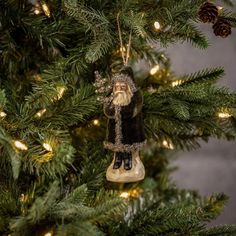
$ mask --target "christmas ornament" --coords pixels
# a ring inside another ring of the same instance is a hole
[[[114,151],[114,158],[106,173],[107,180],[114,182],[135,182],[143,179],[145,175],[144,167],[140,159],[139,152],[146,144],[143,121],[141,112],[142,108],[143,100],[141,93],[136,87],[133,80],[134,79],[131,67],[123,67],[119,74],[112,77],[112,86],[113,90],[112,97],[112,101],[104,104],[104,112],[108,119],[108,128],[107,139],[104,143],[104,148]]]
[[[199,13],[198,11],[198,15],[200,19],[203,23],[214,23],[218,16],[218,8],[213,4],[209,2],[205,2],[200,8]]]
[[[127,65],[129,57],[131,42],[131,32],[130,32],[127,50],[121,50],[121,53],[124,65],[120,72],[112,77],[109,86],[107,80],[101,78],[98,72],[95,73],[96,78],[95,85],[99,101],[103,102],[104,106],[104,113],[108,119],[106,141],[104,141],[104,147],[114,152],[113,160],[106,172],[106,177],[108,181],[125,183],[126,182],[135,182],[143,179],[145,175],[145,171],[142,161],[141,163],[139,152],[145,146],[146,142],[144,131],[144,126],[142,116],[142,110],[143,100],[141,92],[139,91],[134,82],[134,77],[132,68]],[[119,21],[119,13],[117,16],[117,20],[120,42],[120,48],[124,48],[121,33]]]
[[[229,21],[223,18],[218,18],[218,20],[216,22],[213,26],[214,33],[216,36],[220,36],[224,38],[225,38],[229,35],[231,34],[231,25]]]

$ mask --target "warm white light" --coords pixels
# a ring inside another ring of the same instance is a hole
[[[42,3],[42,8],[46,16],[50,17],[50,11],[47,5],[44,3],[43,5]]]
[[[217,6],[217,8],[220,12],[223,8],[222,6]]]
[[[156,89],[151,86],[148,88],[148,92],[151,94],[152,94],[154,93],[158,90]]]
[[[183,82],[181,80],[177,80],[172,82],[172,87],[174,87],[179,85]]]
[[[32,77],[33,79],[37,81],[41,81],[42,79],[42,77],[38,74],[34,74]]]
[[[44,109],[43,109],[38,112],[37,112],[35,116],[40,118],[46,111],[45,107]]]
[[[51,152],[52,150],[52,146],[51,145],[47,143],[43,143],[43,146],[46,150]]]
[[[100,123],[98,119],[94,119],[96,120],[93,120],[93,124],[97,126],[101,125],[100,124]]]
[[[230,114],[226,112],[219,112],[218,114],[219,118],[227,118],[231,117],[231,114]]]
[[[57,95],[58,99],[61,99],[65,91],[65,87],[59,87],[57,88],[58,92],[58,97]]]
[[[35,9],[34,12],[36,15],[40,14],[40,13],[39,9]]]
[[[174,148],[174,147],[172,143],[167,141],[168,140],[164,140],[162,144],[163,144],[163,146],[169,149],[173,150]]]
[[[160,30],[161,28],[161,26],[159,22],[157,20],[155,23],[154,21],[154,26],[156,30]]]
[[[123,46],[124,47],[120,47],[120,52],[125,52],[126,50],[127,49]]]
[[[0,113],[0,117],[5,117],[7,114],[5,112],[1,111]]]
[[[14,143],[15,147],[21,150],[28,150],[28,147],[23,143],[19,141],[14,141]]]
[[[158,64],[156,65],[150,70],[150,74],[153,75],[157,73],[157,72],[160,68],[160,66]]]
[[[129,193],[127,192],[122,192],[120,195],[120,197],[124,198],[128,198],[129,197]]]
[[[52,233],[49,232],[44,235],[45,236],[52,236]]]

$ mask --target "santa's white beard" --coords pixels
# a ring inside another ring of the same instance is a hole
[[[115,94],[115,95],[113,99],[113,104],[115,105],[124,106],[128,105],[131,101],[132,94],[128,92],[120,91],[116,93]]]

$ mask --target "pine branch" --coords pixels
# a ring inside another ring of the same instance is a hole
[[[48,211],[52,208],[55,203],[55,202],[58,197],[58,190],[59,192],[58,184],[57,182],[53,182],[55,183],[51,184],[50,188],[46,194],[42,197],[38,197],[32,205],[26,215],[24,216],[19,217],[19,218],[12,221],[10,228],[13,232],[20,233],[21,235],[25,235],[24,232],[27,232],[31,227],[35,225],[46,217],[48,216]]]
[[[125,231],[125,235],[160,235],[164,236],[175,235],[204,235],[206,225],[205,224],[208,220],[216,217],[222,209],[225,203],[226,197],[225,195],[221,195],[211,196],[209,199],[200,197],[196,194],[183,191],[175,190],[169,190],[169,193],[165,193],[165,196],[171,196],[165,199],[158,199],[155,195],[154,199],[147,195],[147,203],[145,200],[145,194],[142,198],[142,207],[140,208],[136,206],[140,204],[140,200],[133,205],[130,201],[129,222],[122,221],[117,229],[113,233],[120,235],[122,234],[117,231],[121,228],[123,234]],[[178,196],[181,198],[175,199],[174,191],[178,191]]]
[[[92,236],[103,236],[104,234],[94,225],[88,222],[84,222],[78,221],[79,222],[73,221],[75,222],[65,225],[61,225],[58,227],[57,234],[58,236],[71,235],[75,235]]]
[[[29,156],[28,158],[24,160],[23,167],[25,171],[27,170],[30,174],[34,174],[38,176],[43,176],[49,178],[57,179],[59,175],[60,176],[64,176],[68,171],[69,167],[73,162],[74,161],[75,149],[68,143],[57,143],[55,147],[53,147],[53,152],[49,152],[44,150],[42,150],[42,146],[38,146],[38,148],[35,144],[34,150],[29,150]]]
[[[236,225],[219,225],[221,226],[216,226],[209,229],[203,230],[199,232],[199,236],[232,236],[236,234]]]
[[[103,185],[104,184],[105,170],[109,164],[110,159],[104,150],[102,146],[102,141],[99,146],[97,143],[92,142],[88,143],[88,142],[83,145],[79,145],[79,155],[82,160],[80,169],[79,180],[80,184],[84,184],[86,183],[89,189],[92,190],[96,190],[100,189]]]
[[[220,15],[221,17],[227,20],[231,23],[232,27],[234,27],[235,29],[236,25],[236,14],[228,10],[224,10]]]
[[[221,1],[228,5],[232,7],[235,5],[234,1],[230,0],[223,0]]]
[[[13,147],[13,141],[12,139],[2,127],[0,127],[0,142],[1,144],[4,148],[5,152],[7,156],[10,160],[12,170],[12,174],[15,180],[16,179],[17,179],[19,175],[20,171],[21,163],[21,158],[19,154]],[[8,158],[7,160],[6,158],[5,161],[9,162]]]
[[[87,46],[86,51],[87,51],[85,57],[86,60],[91,63],[96,61],[107,53],[113,43],[113,39],[109,26],[109,22],[103,13],[95,10],[93,9],[86,8],[85,6],[77,4],[75,1],[65,1],[65,9],[68,15],[72,17],[81,23],[86,29],[87,33],[91,32],[93,37],[91,40],[90,45]]]

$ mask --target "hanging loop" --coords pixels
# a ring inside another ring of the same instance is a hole
[[[119,36],[120,44],[120,49],[124,65],[126,66],[128,63],[130,55],[131,44],[132,38],[132,29],[130,29],[129,40],[127,47],[127,48],[126,52],[127,50],[126,56],[124,51],[125,47],[123,45],[122,34],[120,24],[119,18],[120,14],[120,12],[118,12],[117,17],[117,23]]]

